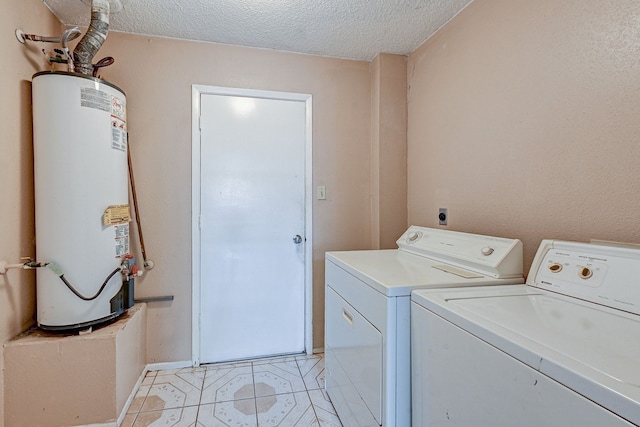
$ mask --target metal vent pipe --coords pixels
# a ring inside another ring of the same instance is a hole
[[[109,26],[109,22],[110,4],[108,0],[92,0],[91,7],[91,21],[88,29],[85,35],[78,43],[73,53],[73,59],[76,72],[89,76],[93,76],[93,69],[92,60],[106,39]]]

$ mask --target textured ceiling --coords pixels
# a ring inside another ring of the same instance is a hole
[[[122,32],[272,49],[309,54],[370,61],[379,53],[409,54],[473,0],[120,0],[123,10],[110,16],[110,30]],[[65,25],[87,27],[90,17],[89,0],[42,0]]]

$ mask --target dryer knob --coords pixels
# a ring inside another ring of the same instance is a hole
[[[494,251],[494,249],[488,246],[486,246],[481,249],[481,253],[485,256],[487,256],[491,255]]]
[[[421,235],[417,232],[411,232],[408,236],[408,241],[411,242],[415,242],[420,236]]]

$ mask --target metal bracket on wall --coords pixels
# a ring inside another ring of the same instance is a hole
[[[171,301],[175,300],[173,295],[168,295],[170,296],[147,297],[143,298],[138,298],[134,299],[134,302],[137,303],[159,302],[167,301]]]

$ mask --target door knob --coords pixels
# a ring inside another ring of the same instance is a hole
[[[295,244],[299,244],[302,243],[302,237],[299,235],[297,235],[293,237],[293,241]]]

